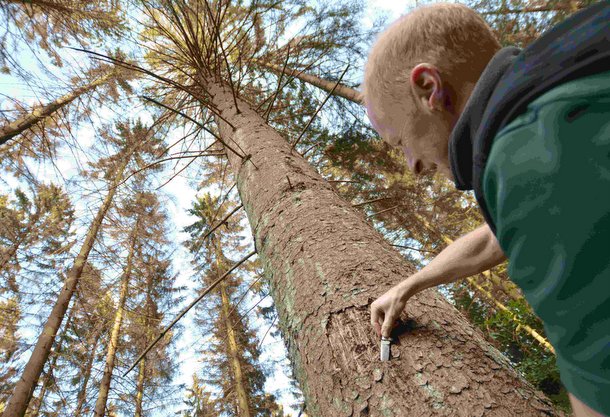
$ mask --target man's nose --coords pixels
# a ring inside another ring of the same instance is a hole
[[[422,172],[423,168],[423,163],[420,159],[414,158],[409,150],[406,146],[402,146],[402,150],[405,156],[409,170],[415,174],[415,175],[419,175]]]
[[[423,163],[421,160],[408,158],[407,160],[410,171],[414,173],[415,175],[419,175],[423,170]]]

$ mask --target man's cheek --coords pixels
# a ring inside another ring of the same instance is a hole
[[[406,146],[402,146],[402,150],[404,154],[407,159],[412,159],[413,157],[413,153],[411,149]]]

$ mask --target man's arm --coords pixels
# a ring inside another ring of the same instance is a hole
[[[389,337],[393,324],[404,308],[408,299],[415,294],[430,287],[455,281],[484,271],[503,262],[506,258],[498,242],[490,228],[486,224],[461,237],[449,245],[422,269],[392,288],[371,304],[371,323],[382,336]]]

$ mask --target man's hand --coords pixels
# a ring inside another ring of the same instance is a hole
[[[371,324],[376,330],[379,336],[389,337],[394,324],[404,309],[407,301],[410,296],[408,291],[403,283],[393,287],[371,304]]]
[[[395,321],[403,310],[409,298],[427,288],[447,283],[482,272],[500,263],[506,259],[498,242],[487,225],[483,225],[452,243],[448,246],[431,261],[424,268],[392,288],[371,304],[371,323],[381,337],[389,337]]]

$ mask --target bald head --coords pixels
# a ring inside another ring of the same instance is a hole
[[[447,152],[447,142],[452,129],[482,71],[500,46],[491,29],[477,13],[464,5],[449,3],[438,3],[420,7],[398,19],[379,36],[369,55],[365,70],[363,86],[364,102],[372,125],[387,142],[402,149],[412,170],[417,173],[423,169],[436,167],[449,176],[449,166]]]

